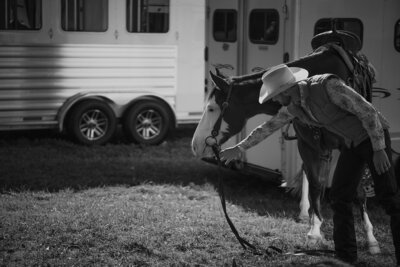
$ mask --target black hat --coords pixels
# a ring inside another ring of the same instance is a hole
[[[355,54],[359,51],[361,50],[361,42],[358,36],[355,34],[351,32],[342,30],[337,30],[333,29],[335,30],[323,32],[314,36],[311,41],[311,45],[313,50],[314,50],[320,46],[330,42],[339,43],[344,49],[352,51]]]

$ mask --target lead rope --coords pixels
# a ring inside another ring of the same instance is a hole
[[[221,204],[226,220],[232,231],[244,250],[249,250],[255,255],[265,255],[269,257],[273,256],[273,254],[281,254],[284,252],[279,248],[272,246],[268,246],[267,250],[263,250],[250,243],[246,239],[242,238],[234,225],[229,216],[226,209],[226,202],[224,190],[223,179],[222,172],[221,174],[222,163],[219,156],[220,149],[219,149],[218,145],[213,145],[212,149],[216,157],[218,164],[218,176],[219,182],[218,191]],[[269,248],[273,252],[268,251]]]
[[[217,160],[218,166],[218,175],[219,179],[218,192],[222,208],[227,222],[231,230],[243,248],[245,250],[250,249],[253,254],[258,255],[263,255],[272,256],[273,253],[266,250],[264,252],[248,242],[248,241],[241,237],[233,223],[228,215],[226,208],[226,202],[223,183],[223,177],[221,173],[222,163],[219,156],[220,150],[217,139],[218,133],[222,122],[223,116],[225,112],[229,105],[229,101],[232,93],[233,84],[231,83],[229,86],[227,97],[225,101],[223,102],[222,107],[221,113],[214,126],[210,136],[206,140],[206,144],[206,145],[211,146]],[[270,246],[272,247],[268,247],[272,249],[278,253],[282,253],[282,251],[278,248]],[[214,140],[214,144],[210,145],[207,141],[210,138]]]

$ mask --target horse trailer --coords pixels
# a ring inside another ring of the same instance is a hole
[[[335,18],[337,29],[349,31],[358,35],[362,43],[361,51],[378,71],[373,91],[373,103],[384,115],[390,122],[390,131],[392,139],[392,146],[398,156],[400,152],[400,121],[398,117],[400,113],[400,77],[398,73],[400,68],[400,0],[339,0],[335,1],[319,0],[209,0],[207,7],[207,70],[213,71],[216,67],[223,75],[238,76],[259,71],[269,67],[300,58],[312,52],[311,41],[314,35],[331,29],[331,21]],[[277,132],[259,144],[244,153],[240,167],[246,172],[263,175],[267,172],[290,180],[297,173],[301,166],[301,160],[298,154],[296,141],[288,141],[283,138],[282,131]],[[233,145],[243,139],[257,126],[268,119],[268,115],[257,115],[248,121],[242,133],[227,142],[224,147]],[[289,129],[292,134],[294,129]],[[213,86],[209,84],[209,90]]]
[[[377,70],[377,81],[375,85],[373,102],[390,121],[393,149],[400,152],[400,121],[397,117],[400,112],[400,74],[400,2],[395,0],[209,0],[3,0],[0,4],[0,131],[52,128],[68,132],[83,144],[101,144],[107,142],[119,124],[134,141],[155,145],[163,140],[170,128],[183,123],[198,123],[203,111],[205,98],[212,85],[207,72],[217,69],[226,75],[236,76],[260,71],[268,67],[299,58],[311,52],[311,39],[316,34],[330,29],[332,19],[336,19],[338,28],[356,33],[362,41],[362,51]],[[276,170],[285,177],[292,177],[300,166],[296,142],[284,140],[280,131],[247,152],[243,159],[245,170],[256,173]],[[267,119],[263,114],[248,120],[245,131],[225,144],[230,145],[241,140],[256,126]]]
[[[204,68],[205,2],[196,0],[39,0],[0,0],[0,131],[52,128],[70,133],[80,142],[86,144],[102,144],[108,141],[119,123],[133,141],[148,144],[159,144],[169,131],[178,124],[198,122],[202,113],[204,101]]]

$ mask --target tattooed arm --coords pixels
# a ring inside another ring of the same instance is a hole
[[[268,137],[276,131],[288,123],[294,118],[288,111],[286,107],[282,107],[279,111],[278,114],[273,117],[268,121],[262,124],[256,128],[243,140],[238,144],[242,149],[246,150],[256,145]]]
[[[338,79],[334,78],[327,81],[326,88],[331,101],[343,109],[355,115],[360,119],[370,138],[373,150],[373,161],[375,169],[379,175],[385,173],[390,168],[391,164],[384,149],[386,147],[383,128],[380,120],[379,113],[375,108],[360,95],[344,84],[344,82]]]
[[[238,158],[240,155],[240,153],[256,145],[265,139],[273,133],[288,123],[294,118],[288,111],[286,107],[282,107],[279,111],[278,114],[273,117],[268,121],[262,124],[253,130],[245,139],[235,146],[226,149],[221,152],[221,159],[226,160],[226,164],[233,160]]]
[[[378,111],[368,102],[360,95],[356,92],[350,87],[345,84],[342,80],[336,78],[332,78],[327,81],[326,86],[328,95],[332,102],[341,108],[357,116],[360,121],[370,137],[374,152],[385,148],[385,142],[383,128],[381,122],[379,118]]]

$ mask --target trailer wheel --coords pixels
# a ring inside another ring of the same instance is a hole
[[[147,101],[143,102],[140,102],[131,107],[124,116],[123,127],[128,138],[137,143],[148,145],[156,145],[161,143],[168,135],[170,124],[170,118],[169,113],[165,105],[155,101]]]
[[[69,131],[78,142],[87,145],[101,145],[109,141],[114,134],[116,129],[116,124],[117,122],[113,111],[108,105],[102,102],[94,100],[86,101],[79,104],[72,110],[67,122],[69,126]]]

